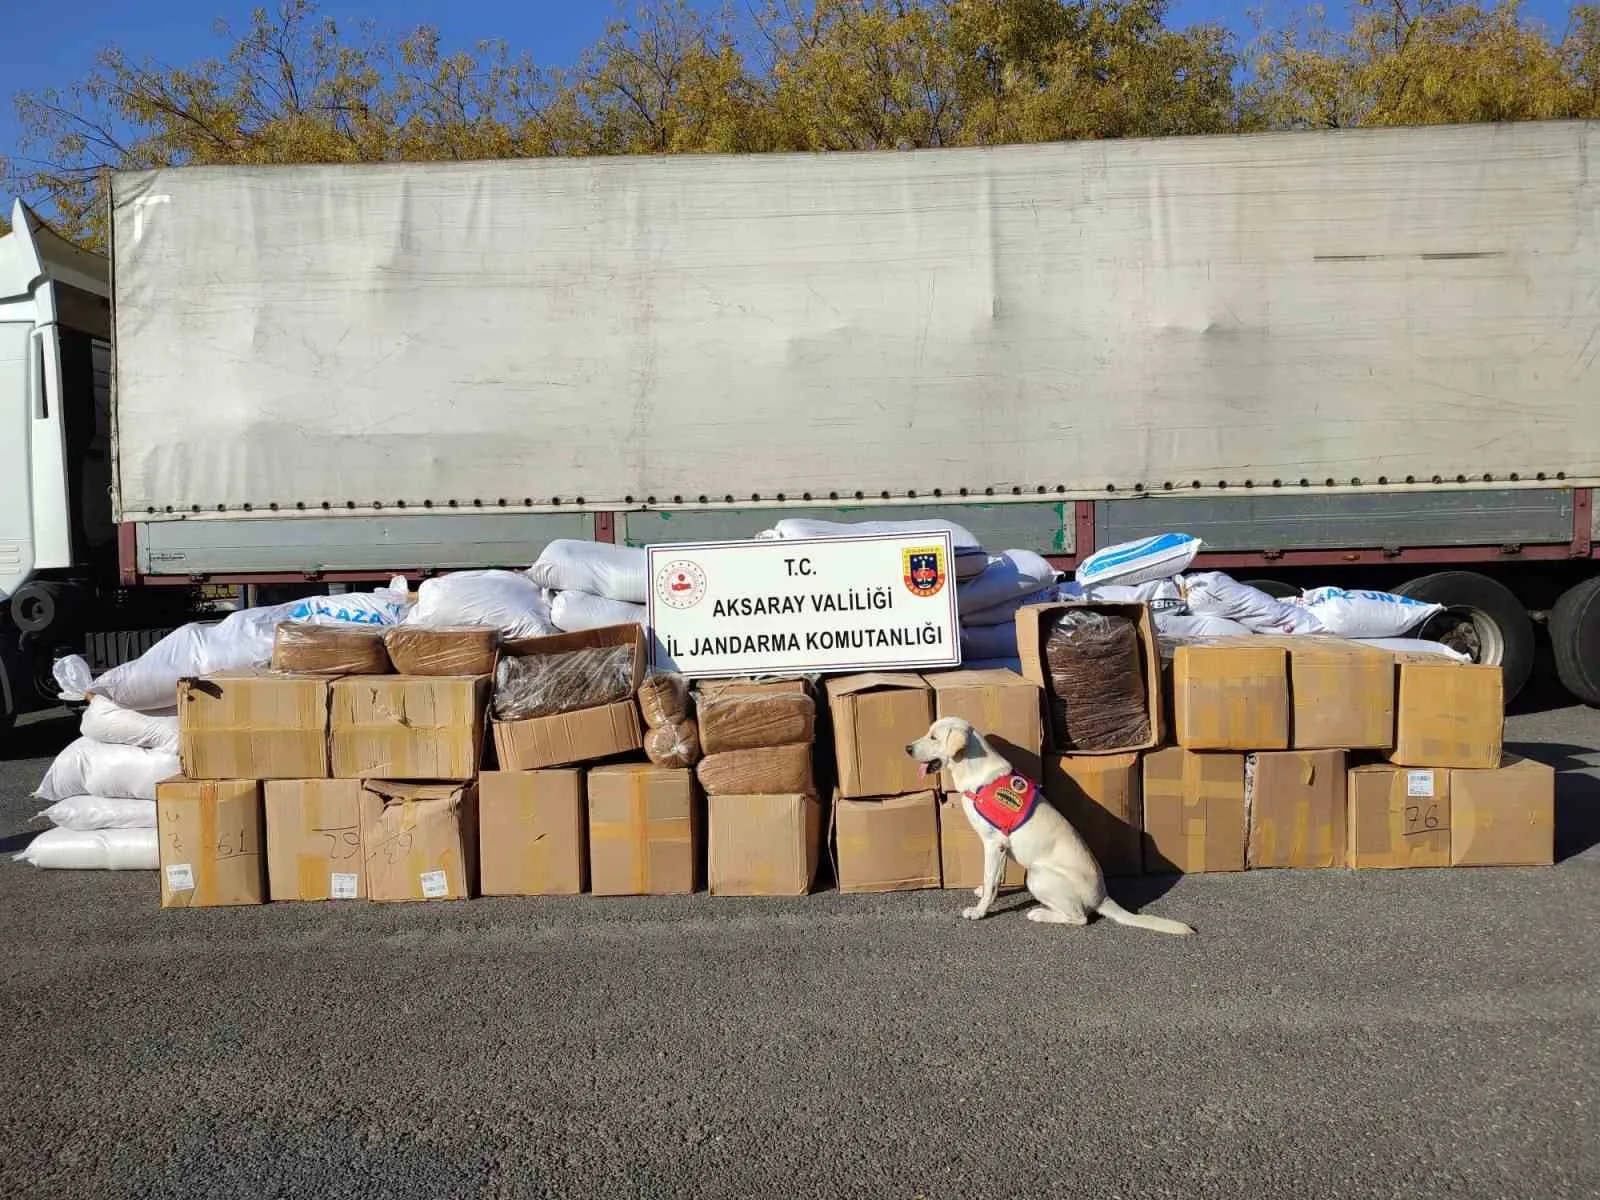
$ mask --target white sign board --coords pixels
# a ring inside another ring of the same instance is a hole
[[[944,668],[960,664],[959,626],[950,534],[944,532],[787,540],[765,540],[654,546],[648,547],[649,605],[653,669],[701,677]]]

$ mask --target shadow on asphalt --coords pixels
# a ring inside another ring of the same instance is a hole
[[[79,714],[61,710],[23,720],[0,735],[0,761],[15,761],[33,758],[52,758],[79,736]]]
[[[1555,856],[1558,863],[1584,852],[1600,843],[1600,779],[1589,773],[1592,767],[1584,758],[1594,753],[1587,747],[1557,743],[1513,743],[1505,744],[1504,751],[1545,763],[1557,771],[1555,806]]]

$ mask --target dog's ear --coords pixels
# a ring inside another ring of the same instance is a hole
[[[946,728],[942,738],[943,758],[948,762],[955,762],[963,759],[969,749],[971,730],[966,726],[959,725]]]

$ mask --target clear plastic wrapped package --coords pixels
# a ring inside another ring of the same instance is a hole
[[[278,623],[275,629],[271,665],[274,670],[296,673],[371,675],[391,673],[391,664],[384,642],[384,627],[357,625],[318,625],[285,621]]]
[[[1045,641],[1045,662],[1050,678],[1050,712],[1055,746],[1062,752],[1087,751],[1114,751],[1148,744],[1151,732],[1147,687],[1138,627],[1130,618],[1076,608],[1060,614]]]
[[[645,735],[643,748],[649,760],[657,766],[679,769],[693,767],[701,760],[701,744],[696,722],[687,719],[652,727]]]
[[[689,714],[689,697],[687,680],[679,673],[659,673],[651,676],[638,690],[637,697],[644,720],[653,730],[688,720]]]
[[[442,627],[398,626],[384,632],[384,642],[395,669],[400,674],[426,676],[473,676],[492,674],[500,638],[498,629],[484,626],[458,626]]]
[[[496,668],[493,707],[494,719],[501,721],[518,721],[611,704],[628,699],[633,693],[634,644],[628,644],[533,655],[503,655]]]
[[[762,795],[815,794],[815,782],[812,763],[812,747],[807,744],[730,751],[703,757],[695,773],[707,795]]]
[[[702,698],[697,709],[702,747],[707,754],[805,743],[814,741],[815,704],[810,696],[802,693],[766,693]]]

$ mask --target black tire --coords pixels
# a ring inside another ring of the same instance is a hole
[[[1295,598],[1301,595],[1301,590],[1279,581],[1264,579],[1241,580],[1241,582],[1276,599],[1282,600]]]
[[[1600,576],[1573,586],[1561,596],[1551,613],[1549,629],[1557,673],[1563,686],[1577,699],[1587,705],[1600,706]]]
[[[1473,661],[1501,665],[1504,695],[1507,705],[1524,688],[1533,670],[1535,651],[1534,627],[1525,607],[1509,589],[1493,579],[1474,572],[1456,571],[1428,575],[1395,588],[1397,594],[1446,606],[1446,611],[1409,635],[1439,641],[1471,655]]]

